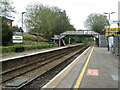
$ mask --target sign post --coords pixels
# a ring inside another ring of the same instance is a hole
[[[23,43],[23,36],[13,36],[13,43]],[[21,47],[17,47],[15,51],[18,52],[23,52],[24,51],[24,47],[23,46]]]
[[[23,41],[23,36],[13,36],[13,43],[22,43]]]

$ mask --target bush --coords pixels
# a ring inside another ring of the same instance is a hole
[[[30,41],[26,41],[26,40],[22,43],[25,45],[36,45],[40,44],[39,45],[47,42],[40,42]]]
[[[44,44],[32,45],[25,45],[25,50],[29,50],[36,49],[49,48],[54,46],[52,44],[42,43]]]
[[[3,22],[2,25],[2,44],[3,46],[7,46],[12,44],[12,41],[13,29],[7,25],[7,24]]]
[[[54,46],[52,44],[44,43],[40,43],[42,44],[34,45],[24,45],[26,51],[27,50],[40,49],[45,48],[49,48]],[[2,49],[2,53],[6,53],[15,52],[16,48],[21,47],[23,46],[21,45],[18,45],[14,46],[1,46],[0,48],[0,52]]]
[[[22,43],[25,45],[35,45],[40,44],[40,42],[30,41],[26,41],[26,40]]]
[[[2,54],[3,53],[15,52],[15,50],[17,47],[21,47],[19,46],[1,46],[0,49],[2,50]]]
[[[42,37],[39,36],[39,37],[32,35],[28,34],[24,34],[23,36],[25,41],[29,41],[42,42],[46,42],[47,40]]]

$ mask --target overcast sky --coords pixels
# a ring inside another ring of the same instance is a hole
[[[27,10],[25,9],[28,4],[36,2],[39,2],[44,5],[55,6],[59,7],[60,9],[65,10],[69,18],[72,25],[74,25],[74,26],[77,30],[80,29],[87,29],[84,26],[84,21],[88,18],[86,17],[92,13],[98,13],[103,14],[105,12],[109,13],[112,12],[116,12],[115,14],[111,14],[111,20],[117,20],[118,18],[118,4],[119,0],[12,0],[13,4],[14,2],[15,9],[18,13],[15,16],[15,20],[14,25],[22,26],[21,25],[21,13]]]

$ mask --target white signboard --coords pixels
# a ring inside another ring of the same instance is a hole
[[[113,23],[120,23],[120,21],[115,20],[113,21],[111,22]]]
[[[23,41],[23,36],[13,36],[13,43],[22,43]]]

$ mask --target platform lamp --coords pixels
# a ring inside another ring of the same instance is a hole
[[[22,38],[23,36],[23,31],[24,33],[23,26],[23,15],[27,12],[22,12],[22,31],[21,29],[22,33]],[[22,47],[22,51],[24,51],[24,47]],[[23,42],[22,40],[22,44],[23,46]]]
[[[109,33],[110,27],[110,15],[115,13],[117,12],[112,12],[108,13],[104,12],[103,14],[108,14],[109,25],[108,32],[108,37],[109,35],[110,31]]]
[[[23,26],[23,15],[27,12],[22,12],[22,38],[23,36],[23,31],[24,33]]]
[[[23,28],[23,14],[27,13],[26,12],[22,12],[22,30]]]

